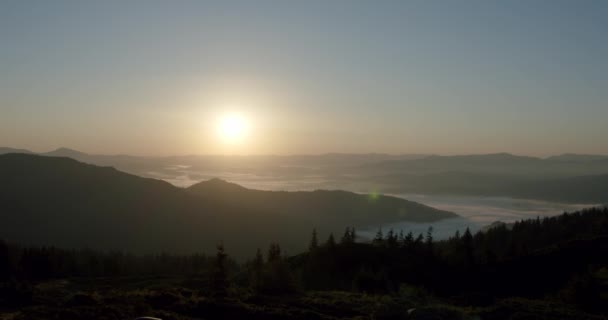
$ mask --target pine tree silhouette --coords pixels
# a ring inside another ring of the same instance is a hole
[[[267,259],[268,262],[272,262],[281,260],[281,249],[278,243],[271,243],[269,249]]]
[[[354,243],[355,232],[354,234],[354,228],[347,227],[341,240],[341,243],[344,244],[349,244]]]
[[[405,236],[404,241],[404,246],[406,247],[410,247],[414,242],[414,237],[412,231],[409,231],[407,235]]]
[[[425,241],[427,246],[427,248],[431,254],[433,251],[433,238],[432,234],[433,232],[433,228],[432,226],[429,226],[428,230],[427,228],[427,233]]]
[[[396,247],[398,243],[397,242],[397,237],[392,228],[391,228],[388,233],[387,236],[387,243],[389,247]]]
[[[227,260],[228,256],[225,252],[223,244],[219,244],[217,247],[216,259],[215,260],[215,267],[212,279],[211,286],[212,291],[215,296],[221,298],[225,297],[227,295],[228,283]]]
[[[262,253],[260,249],[258,248],[254,259],[252,263],[252,267],[250,285],[253,291],[257,293],[261,292],[263,284],[263,275],[264,261]]]
[[[318,242],[316,229],[313,229],[312,234],[311,241],[309,247],[309,251],[313,251],[317,249],[318,247]]]
[[[335,239],[333,233],[330,233],[328,238],[326,242],[326,246],[331,249],[334,248],[335,248],[336,244]]]
[[[465,259],[467,266],[471,267],[475,263],[474,259],[473,250],[473,237],[471,233],[469,228],[467,227],[462,237],[463,244],[465,252]]]
[[[379,229],[376,234],[376,235],[373,240],[373,243],[379,245],[383,243],[384,242],[384,238],[383,233],[381,228],[379,228]]]

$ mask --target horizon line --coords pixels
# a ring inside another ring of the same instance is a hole
[[[194,157],[294,157],[337,156],[371,156],[376,155],[380,156],[403,157],[410,157],[414,156],[427,157],[437,156],[442,157],[475,156],[505,155],[543,159],[559,156],[573,155],[578,156],[604,156],[608,157],[608,153],[586,153],[564,152],[542,156],[526,154],[522,154],[505,151],[499,152],[465,153],[401,153],[379,152],[331,152],[309,153],[285,153],[281,154],[275,153],[245,154],[230,154],[208,153],[193,153],[157,155],[143,154],[113,153],[105,153],[87,152],[67,147],[58,147],[49,151],[34,151],[30,149],[14,147],[0,146],[0,149],[8,149],[21,151],[41,155],[57,152],[73,152],[88,156],[120,156],[150,158]]]

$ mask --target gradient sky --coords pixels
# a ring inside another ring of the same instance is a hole
[[[121,153],[154,155],[224,153],[247,154],[278,154],[343,152],[431,153],[450,154],[505,152],[540,155],[564,153],[608,153],[608,1],[246,1],[4,1],[0,1],[0,145],[44,151],[63,146],[95,153]],[[227,145],[216,136],[217,117],[227,112],[238,112],[249,118],[251,127],[248,138],[237,145]]]

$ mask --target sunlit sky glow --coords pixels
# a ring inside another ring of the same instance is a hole
[[[290,154],[340,152],[435,153],[446,154],[505,152],[538,155],[564,153],[608,153],[608,41],[608,1],[251,1],[9,1],[0,1],[0,145],[43,151],[65,146],[89,152],[157,155],[178,154]],[[218,118],[233,114],[246,115],[247,129],[240,138],[227,143],[227,136],[218,137]]]
[[[234,112],[230,112],[222,115],[218,120],[218,134],[220,139],[224,140],[225,143],[230,144],[238,144],[243,143],[248,133],[250,128],[249,119],[244,115]]]

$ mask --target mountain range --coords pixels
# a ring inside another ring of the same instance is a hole
[[[308,241],[313,228],[317,228],[320,237],[325,237],[332,231],[338,240],[346,226],[358,228],[398,221],[434,221],[457,216],[450,212],[439,210],[399,198],[387,196],[358,194],[344,191],[276,192],[253,190],[218,179],[202,182],[187,188],[179,188],[161,180],[141,177],[125,173],[113,168],[82,163],[70,158],[11,153],[0,155],[0,217],[3,222],[0,226],[0,238],[26,244],[123,250],[131,252],[177,252],[212,251],[220,241],[237,257],[252,256],[257,248],[266,247],[270,242],[277,241],[287,250],[300,251]]]
[[[448,156],[428,155],[346,154],[335,153],[318,155],[264,156],[238,156],[198,155],[163,157],[146,157],[123,155],[93,155],[66,148],[59,149],[39,155],[68,157],[87,163],[103,166],[111,166],[123,171],[141,176],[162,179],[176,185],[186,187],[202,180],[219,177],[252,187],[274,190],[286,188],[291,190],[339,189],[361,192],[374,191],[393,194],[430,194],[508,197],[585,204],[608,204],[608,181],[608,155],[565,154],[544,158],[516,155],[505,153]],[[10,152],[33,153],[22,149],[0,148],[0,154]]]

